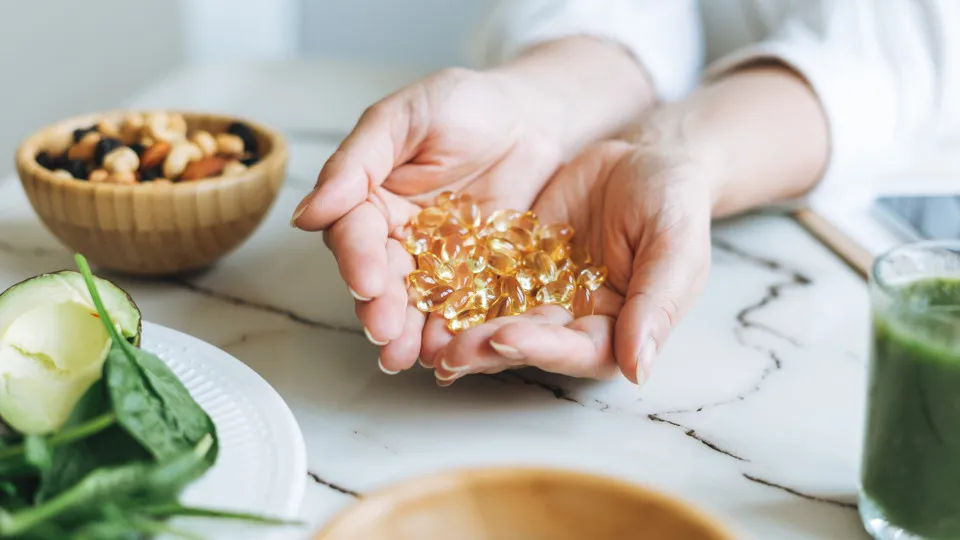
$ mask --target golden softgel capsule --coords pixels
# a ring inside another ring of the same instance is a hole
[[[575,230],[564,223],[542,224],[535,213],[502,208],[484,217],[478,204],[470,195],[446,192],[438,196],[436,205],[423,209],[411,219],[406,228],[405,249],[415,257],[417,268],[408,275],[409,291],[413,302],[419,310],[444,317],[448,330],[456,333],[499,317],[515,316],[539,305],[551,304],[565,307],[576,317],[590,316],[596,311],[596,292],[606,280],[606,267],[592,261],[583,246],[575,242]]]

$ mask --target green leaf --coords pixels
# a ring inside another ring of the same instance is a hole
[[[135,440],[116,424],[103,380],[93,384],[75,406],[66,423],[50,440],[55,441],[65,438],[69,440],[54,449],[50,469],[43,473],[37,499],[38,503],[47,500],[72,487],[91,472],[99,468],[131,463],[151,461],[151,457]]]
[[[200,517],[236,520],[266,525],[283,525],[300,526],[302,522],[294,520],[286,520],[248,513],[186,506],[177,503],[162,506],[146,507],[139,511],[159,517]]]
[[[52,464],[52,450],[48,444],[46,438],[36,435],[29,435],[24,439],[25,457],[26,462],[40,471],[50,471]]]
[[[158,460],[164,460],[192,448],[208,433],[214,437],[214,451],[209,454],[209,466],[214,463],[217,455],[216,434],[214,424],[206,413],[195,401],[182,383],[164,362],[152,354],[135,347],[121,337],[103,306],[87,261],[78,253],[75,258],[101,319],[112,339],[112,346],[105,363],[105,376],[107,388],[120,425]]]

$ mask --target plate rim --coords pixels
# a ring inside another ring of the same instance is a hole
[[[305,495],[308,465],[305,438],[301,428],[288,404],[274,387],[251,367],[230,353],[208,342],[179,330],[143,319],[141,333],[147,335],[147,342],[163,340],[164,335],[197,350],[199,356],[204,356],[204,349],[211,349],[236,363],[235,368],[238,374],[251,384],[261,387],[265,400],[269,401],[295,438],[286,450],[291,454],[289,458],[293,465],[292,469],[302,471],[291,487],[290,494],[284,504],[281,518],[298,520]],[[286,444],[278,449],[283,450]]]

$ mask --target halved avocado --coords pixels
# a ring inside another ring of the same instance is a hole
[[[16,431],[26,434],[46,434],[57,430],[66,420],[79,398],[102,374],[102,366],[111,345],[110,338],[99,317],[80,274],[71,270],[34,277],[11,287],[0,295],[0,419]],[[117,326],[120,334],[136,345],[140,343],[141,314],[132,299],[116,285],[102,278],[94,278],[106,309]]]

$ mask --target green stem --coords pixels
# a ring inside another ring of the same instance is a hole
[[[141,509],[142,512],[157,517],[198,517],[215,518],[253,522],[265,525],[298,526],[304,523],[296,520],[286,520],[247,513],[197,507],[184,506],[177,504],[165,504],[167,505],[148,506]]]
[[[74,257],[76,263],[100,318],[112,340],[126,352],[133,346],[119,334],[102,301],[91,270],[87,261],[81,254],[76,253]]]
[[[67,444],[93,435],[100,432],[116,423],[116,415],[112,412],[108,412],[93,418],[83,423],[57,433],[49,437],[47,444],[51,447],[55,447]],[[4,448],[0,452],[0,461],[14,457],[22,456],[25,452],[25,446],[21,444]]]

